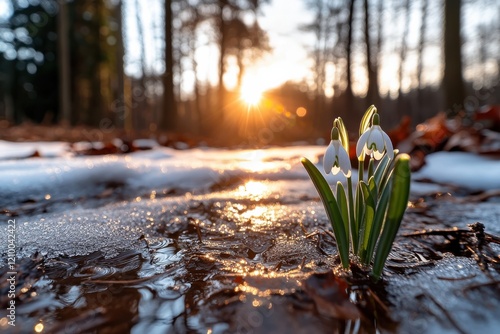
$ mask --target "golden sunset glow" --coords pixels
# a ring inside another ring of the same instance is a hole
[[[255,106],[259,104],[262,98],[263,90],[259,87],[257,85],[251,84],[247,84],[242,87],[240,92],[241,98],[247,105]]]
[[[262,196],[269,192],[269,188],[265,183],[256,181],[250,181],[245,184],[245,185],[240,187],[240,190],[245,191],[253,197],[260,196]]]
[[[245,184],[240,186],[235,193],[235,198],[243,198],[250,199],[254,201],[262,200],[261,199],[270,195],[271,191],[266,183],[257,181],[249,181]]]
[[[246,170],[253,172],[258,172],[262,171],[266,169],[266,165],[263,160],[265,159],[263,152],[260,150],[251,150],[253,151],[248,151],[241,154],[241,160],[243,160],[239,163],[240,167]]]

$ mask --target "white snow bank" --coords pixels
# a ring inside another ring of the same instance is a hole
[[[426,156],[426,165],[420,170],[412,175],[414,180],[428,179],[435,182],[454,185],[466,188],[473,191],[500,189],[500,160],[485,156],[464,152],[438,152]]]
[[[24,158],[31,156],[36,152],[41,156],[46,157],[69,156],[69,144],[64,142],[15,142],[1,141],[0,139],[0,160]]]
[[[2,141],[0,145],[0,209],[28,200],[59,199],[77,199],[81,197],[98,195],[107,187],[119,186],[134,197],[146,194],[153,190],[158,191],[178,190],[199,193],[209,190],[211,186],[236,179],[275,180],[308,179],[307,173],[300,163],[300,157],[305,156],[312,160],[322,170],[321,162],[316,158],[324,153],[325,146],[297,146],[251,150],[229,150],[209,148],[200,148],[188,150],[176,150],[159,146],[147,151],[141,151],[125,155],[83,156],[75,156],[69,153],[65,143],[13,143]],[[454,152],[440,152],[427,156],[427,166],[413,176],[413,180],[428,179],[440,183],[449,183],[475,190],[500,188],[500,161],[470,153]],[[344,181],[342,174],[334,176],[330,174],[326,177],[333,186],[338,180]],[[19,160],[15,157],[27,156],[35,150],[41,152],[42,157],[30,158]],[[415,182],[412,187],[415,192],[420,192]],[[352,177],[356,179],[355,170]]]
[[[110,184],[122,186],[136,197],[153,190],[181,189],[185,191],[204,191],[213,185],[222,182],[228,178],[275,180],[297,178],[308,178],[299,161],[301,156],[306,155],[311,158],[321,154],[325,148],[314,146],[306,146],[282,148],[273,148],[262,150],[228,150],[204,148],[181,151],[163,147],[156,147],[151,150],[137,152],[126,155],[83,156],[69,156],[66,152],[66,147],[60,143],[37,143],[23,144],[3,142],[0,148],[7,152],[17,152],[20,156],[34,147],[44,148],[46,144],[58,156],[50,158],[41,157],[18,160],[12,159],[0,160],[0,208],[29,199],[38,200],[45,198],[57,199],[64,198],[76,199],[82,196],[90,196],[99,194]],[[24,151],[15,151],[21,147]],[[10,155],[4,152],[4,158]]]

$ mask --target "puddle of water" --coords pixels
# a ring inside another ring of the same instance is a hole
[[[165,201],[163,213],[151,215],[146,235],[137,240],[141,248],[121,250],[112,256],[104,252],[96,252],[83,256],[50,258],[37,257],[20,261],[18,283],[16,290],[18,303],[16,332],[67,333],[91,332],[120,333],[210,332],[289,332],[291,327],[316,332],[367,333],[399,331],[390,314],[399,314],[408,304],[407,314],[423,306],[415,302],[406,302],[404,297],[410,288],[411,275],[420,275],[420,269],[387,270],[387,286],[374,285],[353,281],[344,286],[335,286],[335,279],[328,280],[343,298],[337,301],[316,296],[317,289],[309,289],[304,285],[315,273],[328,271],[337,265],[335,243],[324,233],[307,239],[301,225],[310,233],[329,227],[320,202],[308,200],[298,203],[274,197],[273,186],[259,181],[222,194],[187,198],[174,208],[169,205],[173,202]],[[414,245],[407,250],[402,243],[396,251],[418,260]],[[427,282],[420,285],[433,292],[433,276],[422,275]],[[412,319],[398,318],[405,330],[414,328]],[[338,312],[338,307],[356,311],[356,316],[350,317]],[[6,303],[6,285],[2,282],[0,301]],[[0,329],[9,331],[5,318],[0,318]],[[445,265],[438,275],[447,276],[446,270],[456,270]],[[138,219],[139,211],[132,211],[129,219]],[[426,222],[411,222],[420,229]],[[5,270],[0,274],[4,283]],[[479,278],[481,271],[472,272]],[[430,315],[426,310],[421,317]],[[256,197],[248,196],[252,191]]]
[[[306,326],[311,316],[325,328],[332,319],[324,319],[318,314],[312,301],[301,289],[302,282],[311,272],[328,269],[335,265],[333,256],[323,254],[317,244],[322,244],[322,248],[335,252],[332,241],[306,238],[297,220],[303,220],[303,212],[312,212],[308,205],[304,205],[302,210],[291,209],[279,204],[263,204],[258,202],[213,200],[193,203],[185,216],[171,217],[162,224],[155,225],[160,234],[141,238],[143,248],[138,250],[122,250],[115,257],[98,251],[84,256],[61,257],[48,259],[40,257],[29,260],[18,269],[27,275],[18,279],[17,291],[20,308],[16,311],[20,332],[73,333],[92,331],[111,333],[153,333],[199,331],[226,332],[235,330],[238,325],[229,314],[247,312],[245,326],[263,330],[274,328],[270,320],[280,314],[292,318],[298,311],[301,326]],[[309,228],[319,227],[317,217],[303,223]],[[5,323],[0,322],[1,329],[9,329]]]

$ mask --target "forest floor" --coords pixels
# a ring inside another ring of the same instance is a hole
[[[426,156],[424,167],[413,175],[410,203],[381,281],[373,284],[359,268],[353,267],[349,275],[339,273],[336,248],[324,210],[316,192],[299,162],[302,154],[319,163],[324,147],[299,146],[253,150],[231,150],[204,148],[181,150],[152,145],[151,149],[125,154],[90,155],[80,153],[89,148],[61,143],[20,143],[0,142],[0,206],[3,227],[16,222],[16,263],[13,269],[7,266],[7,244],[2,242],[3,266],[0,270],[0,303],[4,310],[15,300],[15,327],[2,315],[0,327],[6,333],[80,333],[84,332],[121,333],[209,332],[214,333],[332,333],[496,333],[500,325],[500,162],[498,157],[462,152],[438,152]],[[14,300],[9,297],[11,271],[16,272]],[[151,144],[143,141],[135,146]]]

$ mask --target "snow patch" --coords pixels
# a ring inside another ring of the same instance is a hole
[[[262,150],[228,150],[208,148],[201,148],[181,151],[158,146],[149,151],[140,151],[125,155],[83,156],[70,156],[66,151],[67,147],[59,143],[36,143],[23,144],[2,142],[3,158],[13,157],[12,152],[17,152],[18,156],[25,156],[30,149],[48,147],[53,157],[40,157],[17,160],[11,158],[0,161],[0,209],[5,207],[28,200],[40,201],[49,198],[53,200],[64,199],[77,199],[82,197],[99,195],[106,187],[122,186],[129,195],[140,196],[153,190],[158,191],[173,189],[180,189],[184,191],[203,192],[229,178],[268,180],[305,179],[307,174],[300,164],[300,158],[303,154],[312,157],[322,154],[323,147],[308,146],[281,148],[273,148]],[[17,151],[21,147],[24,151]]]
[[[420,170],[413,174],[413,179],[418,180],[427,179],[438,183],[442,183],[454,185],[476,191],[496,189],[500,189],[500,160],[467,152],[438,152],[426,156],[426,165]]]

